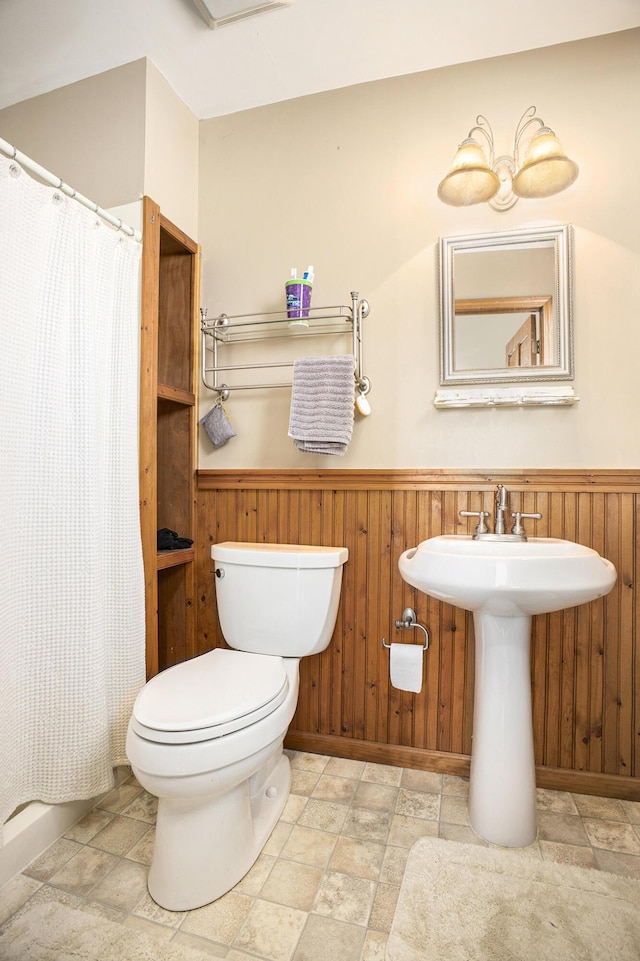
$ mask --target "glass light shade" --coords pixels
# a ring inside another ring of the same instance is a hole
[[[487,201],[496,194],[500,186],[500,181],[496,173],[490,169],[484,152],[477,142],[469,137],[460,146],[454,157],[450,171],[438,186],[437,195],[442,202],[455,206],[466,206]]]
[[[563,190],[572,184],[578,176],[578,165],[566,156],[560,143],[554,133],[549,128],[543,127],[531,140],[526,150],[523,164],[513,180],[513,190],[518,196],[528,198],[540,198],[550,196]]]

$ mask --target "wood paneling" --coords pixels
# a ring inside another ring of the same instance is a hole
[[[542,512],[543,520],[528,523],[529,534],[567,538],[592,547],[615,564],[619,578],[610,595],[589,605],[534,618],[532,637],[532,681],[535,751],[541,785],[572,785],[571,790],[640,798],[640,714],[638,629],[639,607],[634,587],[638,553],[640,474],[632,472],[530,471],[332,471],[199,471],[197,569],[198,576],[197,653],[224,643],[217,622],[210,547],[217,540],[263,541],[346,546],[349,550],[335,632],[327,651],[301,661],[299,705],[289,732],[289,744],[346,756],[465,773],[471,748],[474,662],[473,620],[470,614],[430,598],[405,584],[398,573],[398,557],[404,550],[437,533],[465,533],[473,521],[458,517],[461,509],[493,511],[493,490],[499,481],[509,488],[513,508]],[[398,691],[390,685],[388,655],[380,641],[407,641],[410,637],[393,623],[409,605],[431,633],[421,694]]]
[[[159,566],[158,575],[158,635],[159,671],[193,657],[194,613],[195,615],[192,581],[190,566],[184,562],[170,567]]]

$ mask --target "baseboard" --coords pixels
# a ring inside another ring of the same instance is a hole
[[[429,771],[465,777],[469,777],[470,761],[469,756],[442,752],[438,752],[397,745],[390,745],[332,735],[320,735],[290,730],[285,740],[285,747],[296,750],[389,765]],[[640,778],[628,777],[539,766],[536,769],[536,785],[541,788],[627,800],[640,801]]]
[[[285,747],[295,750],[317,753],[363,761],[437,772],[465,777],[469,777],[470,758],[462,755],[431,751],[397,745],[391,745],[368,741],[331,735],[319,735],[289,730],[285,742]]]

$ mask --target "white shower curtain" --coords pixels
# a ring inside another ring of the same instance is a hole
[[[94,796],[112,787],[112,766],[125,761],[124,740],[133,700],[144,680],[144,588],[138,514],[137,443],[138,341],[140,244],[116,231],[79,203],[37,182],[13,163],[0,156],[0,827],[17,805],[34,799],[52,803]]]

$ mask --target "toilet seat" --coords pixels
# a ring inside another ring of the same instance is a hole
[[[131,726],[139,736],[153,742],[165,744],[188,744],[214,739],[245,728],[272,713],[286,698],[290,686],[282,657],[249,653],[219,648],[168,669],[150,680],[140,692],[134,705]]]

